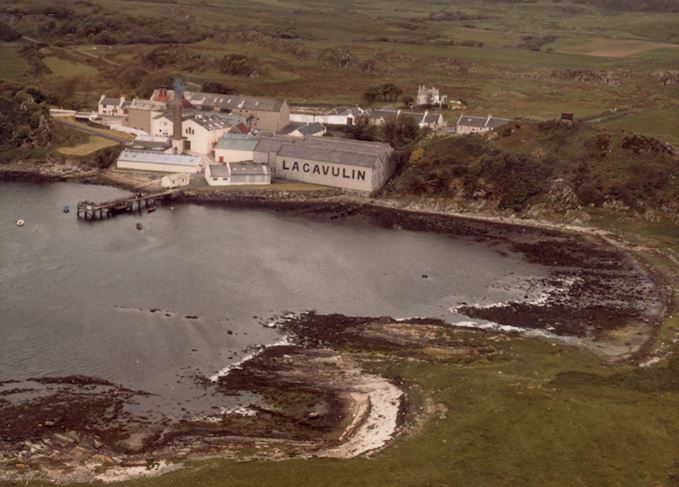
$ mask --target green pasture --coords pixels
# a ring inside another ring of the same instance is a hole
[[[675,144],[679,144],[679,106],[672,106],[674,107],[646,111],[627,115],[606,121],[601,124],[604,126],[614,128],[624,128],[639,134],[650,136]]]
[[[0,79],[18,81],[22,80],[28,68],[28,64],[19,54],[15,45],[9,44],[0,44]]]
[[[43,61],[54,75],[66,77],[85,76],[95,76],[98,72],[97,68],[86,64],[73,61],[57,57],[58,56],[48,56],[43,59]]]

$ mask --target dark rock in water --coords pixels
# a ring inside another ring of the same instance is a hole
[[[423,274],[422,277],[423,279],[427,279],[429,276],[427,274]]]
[[[231,330],[227,330],[227,334],[229,335],[233,335],[233,331]]]
[[[185,319],[197,320],[199,317],[195,315],[187,315],[186,314]]]

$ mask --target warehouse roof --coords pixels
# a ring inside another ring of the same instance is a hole
[[[246,161],[248,162],[232,162],[228,163],[231,175],[265,175],[269,174],[269,169],[267,164],[261,163],[252,162]]]
[[[392,152],[391,147],[387,144],[340,139],[328,137],[308,137],[292,142],[287,142],[283,144],[278,152],[279,156],[347,165],[374,168],[378,162],[382,161],[389,157]]]
[[[142,151],[126,149],[122,151],[117,161],[135,162],[168,165],[189,166],[194,167],[199,165],[200,161],[200,157],[187,155],[165,154],[152,151]]]
[[[209,167],[209,171],[211,176],[214,177],[228,177],[230,176],[228,166],[224,165],[216,164],[210,164]]]
[[[250,151],[254,150],[260,141],[261,140],[249,134],[227,133],[221,137],[216,145],[216,149]]]
[[[274,152],[278,152],[281,148],[284,143],[289,141],[293,141],[296,139],[294,137],[284,136],[275,136],[259,136],[259,142],[255,149],[258,152],[263,152],[267,153]]]
[[[244,120],[244,117],[238,114],[228,114],[210,113],[198,112],[191,117],[190,119],[194,121],[209,131],[218,130],[231,127],[240,123]]]

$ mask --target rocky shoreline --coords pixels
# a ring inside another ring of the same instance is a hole
[[[259,209],[298,214],[321,220],[351,219],[396,229],[433,232],[452,237],[488,241],[500,252],[517,252],[550,270],[550,278],[538,284],[551,290],[537,300],[486,306],[468,303],[455,310],[475,320],[497,326],[489,331],[459,329],[435,320],[412,320],[406,323],[387,318],[306,315],[285,320],[280,326],[290,343],[268,348],[214,382],[200,376],[195,379],[214,394],[232,395],[247,390],[263,400],[232,411],[206,412],[205,416],[176,421],[155,421],[126,414],[124,405],[143,393],[89,377],[39,378],[18,384],[0,383],[0,478],[11,480],[46,479],[58,482],[110,481],[161,473],[180,467],[185,460],[215,456],[248,459],[324,456],[345,458],[378,450],[407,429],[415,413],[409,406],[408,384],[399,384],[366,370],[366,359],[445,361],[492,360],[496,351],[484,339],[482,344],[469,339],[469,335],[487,337],[496,332],[528,329],[551,339],[587,346],[609,357],[638,360],[646,354],[655,341],[661,319],[671,311],[671,291],[663,280],[614,236],[576,226],[517,219],[507,216],[462,214],[447,205],[429,201],[367,198],[332,190],[301,192],[192,190],[185,190],[177,202]],[[43,182],[48,181],[72,181],[132,187],[99,171],[62,165],[47,168],[18,164],[0,166],[0,180]]]

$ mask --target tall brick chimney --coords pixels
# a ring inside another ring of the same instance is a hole
[[[182,132],[182,116],[184,93],[184,88],[182,80],[177,77],[174,82],[173,119],[173,127],[172,146],[174,154],[182,154],[184,150],[184,142]]]

